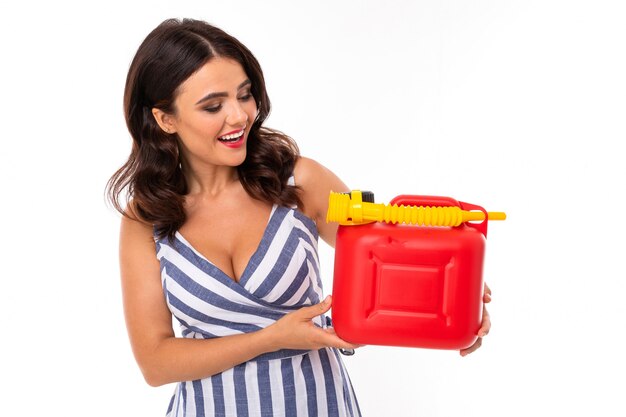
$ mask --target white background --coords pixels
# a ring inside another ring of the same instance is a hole
[[[118,215],[105,204],[103,191],[107,179],[124,161],[131,147],[122,112],[122,94],[127,68],[140,42],[163,18],[188,16],[206,20],[234,34],[254,52],[264,69],[274,110],[267,124],[294,136],[304,154],[318,160],[341,176],[350,187],[374,190],[379,203],[403,193],[443,195],[508,213],[507,221],[490,223],[484,276],[493,290],[492,331],[479,351],[463,359],[456,352],[368,346],[346,361],[364,416],[428,416],[625,415],[624,343],[626,311],[624,157],[626,94],[626,6],[620,1],[264,1],[216,1],[180,2],[152,0],[123,2],[3,2],[0,7],[1,83],[0,209],[2,213],[0,412],[3,416],[163,416],[174,386],[151,388],[144,383],[130,351],[122,314],[117,261]],[[331,288],[333,251],[324,246],[321,251],[327,293]]]

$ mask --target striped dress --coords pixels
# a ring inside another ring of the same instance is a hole
[[[297,210],[274,205],[261,241],[238,282],[234,281],[191,246],[179,232],[171,242],[166,238],[156,240],[157,256],[160,262],[162,284],[169,309],[180,324],[183,338],[205,339],[251,332],[267,327],[289,312],[318,303],[323,299],[317,250],[318,231],[313,221]],[[282,350],[265,354],[214,376],[198,380],[178,383],[167,412],[168,417],[196,416],[219,417],[273,417],[360,416],[360,411],[347,373],[337,349],[326,348],[315,351]],[[316,326],[327,327],[327,319],[322,315],[313,320]]]

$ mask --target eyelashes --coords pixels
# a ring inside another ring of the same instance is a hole
[[[223,107],[221,103],[213,106],[209,106],[204,108],[204,112],[205,111],[209,113],[218,113],[222,108]],[[253,95],[249,92],[239,97],[238,98],[239,101],[246,102],[253,98]]]
[[[204,110],[205,111],[211,113],[216,113],[220,111],[222,107],[222,105],[220,104],[218,105],[209,107],[205,107]]]

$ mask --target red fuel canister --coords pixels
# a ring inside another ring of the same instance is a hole
[[[349,342],[360,344],[415,347],[438,349],[463,349],[475,342],[482,318],[483,277],[482,276],[488,213],[481,207],[445,197],[402,195],[391,201],[390,205],[458,207],[464,210],[478,210],[484,213],[484,219],[481,223],[465,222],[453,227],[439,226],[419,226],[408,224],[391,224],[378,221],[367,224],[339,226],[336,239],[334,273],[332,319],[335,330],[340,337]]]

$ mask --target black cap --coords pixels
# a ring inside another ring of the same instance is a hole
[[[362,201],[364,202],[373,203],[375,202],[374,193],[371,191],[361,191],[362,197]],[[347,194],[351,196],[351,192],[347,192],[349,193],[344,193],[342,194]]]

